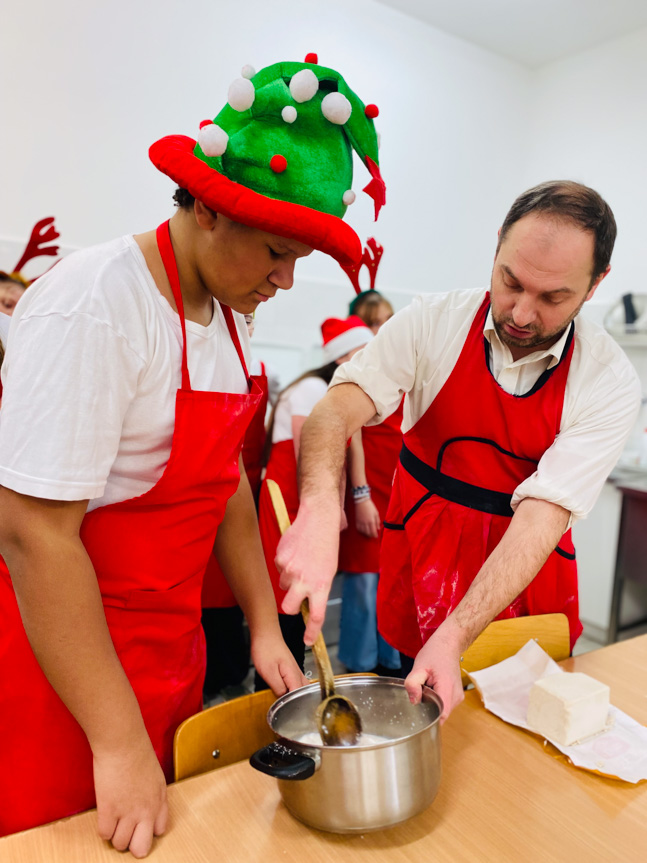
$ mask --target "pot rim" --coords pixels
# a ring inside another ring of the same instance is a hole
[[[440,718],[443,711],[443,701],[432,688],[426,685],[422,685],[422,703],[435,703],[438,711],[436,718],[423,727],[408,734],[387,740],[382,743],[372,743],[364,745],[349,746],[339,745],[335,746],[322,743],[305,743],[286,736],[273,726],[272,721],[278,711],[286,704],[320,688],[319,680],[290,691],[279,697],[269,709],[266,718],[271,730],[283,740],[288,741],[291,747],[295,746],[305,750],[358,751],[385,748],[412,739],[417,736],[440,724]],[[355,674],[335,676],[335,683],[350,683],[374,685],[379,684],[387,684],[404,688],[404,680],[400,678],[387,677],[368,674],[364,675]]]

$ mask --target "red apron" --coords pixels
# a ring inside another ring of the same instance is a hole
[[[104,602],[106,618],[115,649],[137,697],[149,736],[168,780],[172,778],[172,741],[177,724],[201,709],[205,659],[200,600],[202,577],[225,506],[239,483],[238,458],[245,431],[260,398],[260,393],[244,394],[192,391],[187,364],[185,321],[180,286],[167,222],[157,230],[157,240],[180,316],[183,337],[182,386],[176,395],[175,424],[170,455],[164,474],[150,491],[131,500],[98,508],[84,516],[80,536],[94,566]],[[4,686],[0,698],[0,739],[3,749],[0,800],[0,833],[18,831],[81,811],[95,806],[91,750],[83,731],[51,687],[37,663],[25,635],[8,573],[3,563],[0,575],[0,677]],[[231,310],[222,306],[228,328],[246,375],[247,371]]]
[[[532,389],[522,397],[509,394],[498,385],[489,369],[489,352],[483,329],[489,307],[489,293],[485,296],[454,369],[430,408],[405,435],[384,530],[378,598],[378,630],[391,645],[412,658],[461,600],[480,569],[505,532],[512,516],[511,496],[517,486],[535,472],[538,462],[559,434],[565,387],[573,351],[573,326],[559,364],[543,374]],[[496,619],[563,611],[569,619],[572,646],[583,630],[578,616],[577,573],[571,534],[567,532],[532,582]]]
[[[255,501],[257,500],[260,487],[266,434],[265,423],[269,394],[269,385],[265,365],[261,363],[261,374],[250,376],[258,385],[262,393],[261,401],[249,425],[244,439],[242,451],[243,462]]]
[[[261,375],[251,375],[251,380],[257,384],[261,391],[261,398],[246,432],[242,449],[242,457],[255,501],[258,499],[265,440],[265,418],[268,401],[269,388],[265,366],[261,362]],[[237,606],[237,601],[225,578],[214,554],[211,554],[205,571],[202,590],[202,608],[230,608]]]
[[[379,513],[381,520],[385,518],[391,493],[394,476],[402,444],[401,426],[403,413],[403,401],[395,412],[378,425],[362,428],[362,442],[364,451],[367,482],[371,489],[371,498]],[[345,509],[349,527],[340,533],[339,571],[353,573],[378,572],[382,531],[377,538],[368,537],[357,530],[355,523],[355,510],[350,483],[347,483]]]
[[[289,439],[273,444],[259,498],[259,527],[265,558],[273,587],[278,610],[282,614],[282,603],[286,593],[279,585],[280,576],[274,562],[280,538],[280,532],[270,496],[265,481],[271,479],[276,481],[282,492],[291,523],[295,520],[299,505],[297,475],[297,466],[293,440]]]

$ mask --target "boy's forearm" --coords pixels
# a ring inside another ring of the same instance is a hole
[[[61,538],[43,533],[40,540],[10,548],[7,560],[26,633],[39,665],[61,699],[82,727],[95,753],[124,751],[138,740],[148,740],[138,703],[116,653],[109,633],[95,572],[80,539]]]

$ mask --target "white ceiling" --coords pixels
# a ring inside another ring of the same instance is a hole
[[[532,68],[538,67],[647,26],[647,0],[377,0],[382,3],[427,23],[440,30],[466,40]]]

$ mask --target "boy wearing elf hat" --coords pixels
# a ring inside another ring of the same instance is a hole
[[[352,196],[352,149],[357,151],[373,176],[367,188],[378,206],[385,200],[372,115],[336,71],[308,63],[279,63],[255,74],[248,66],[229,90],[228,103],[213,122],[204,123],[197,141],[179,135],[163,139],[150,148],[151,161],[181,187],[184,206],[155,231],[72,254],[31,288],[17,309],[3,372],[4,400],[0,420],[0,614],[0,737],[4,746],[0,833],[14,832],[97,805],[100,836],[143,857],[167,821],[165,781],[172,778],[172,739],[177,724],[200,709],[205,650],[200,625],[201,578],[213,549],[249,622],[255,665],[278,694],[304,681],[282,639],[262,553],[252,496],[238,461],[243,436],[260,395],[249,379],[249,345],[244,316],[292,284],[295,261],[317,248],[348,264],[361,256],[360,240],[341,219]]]

